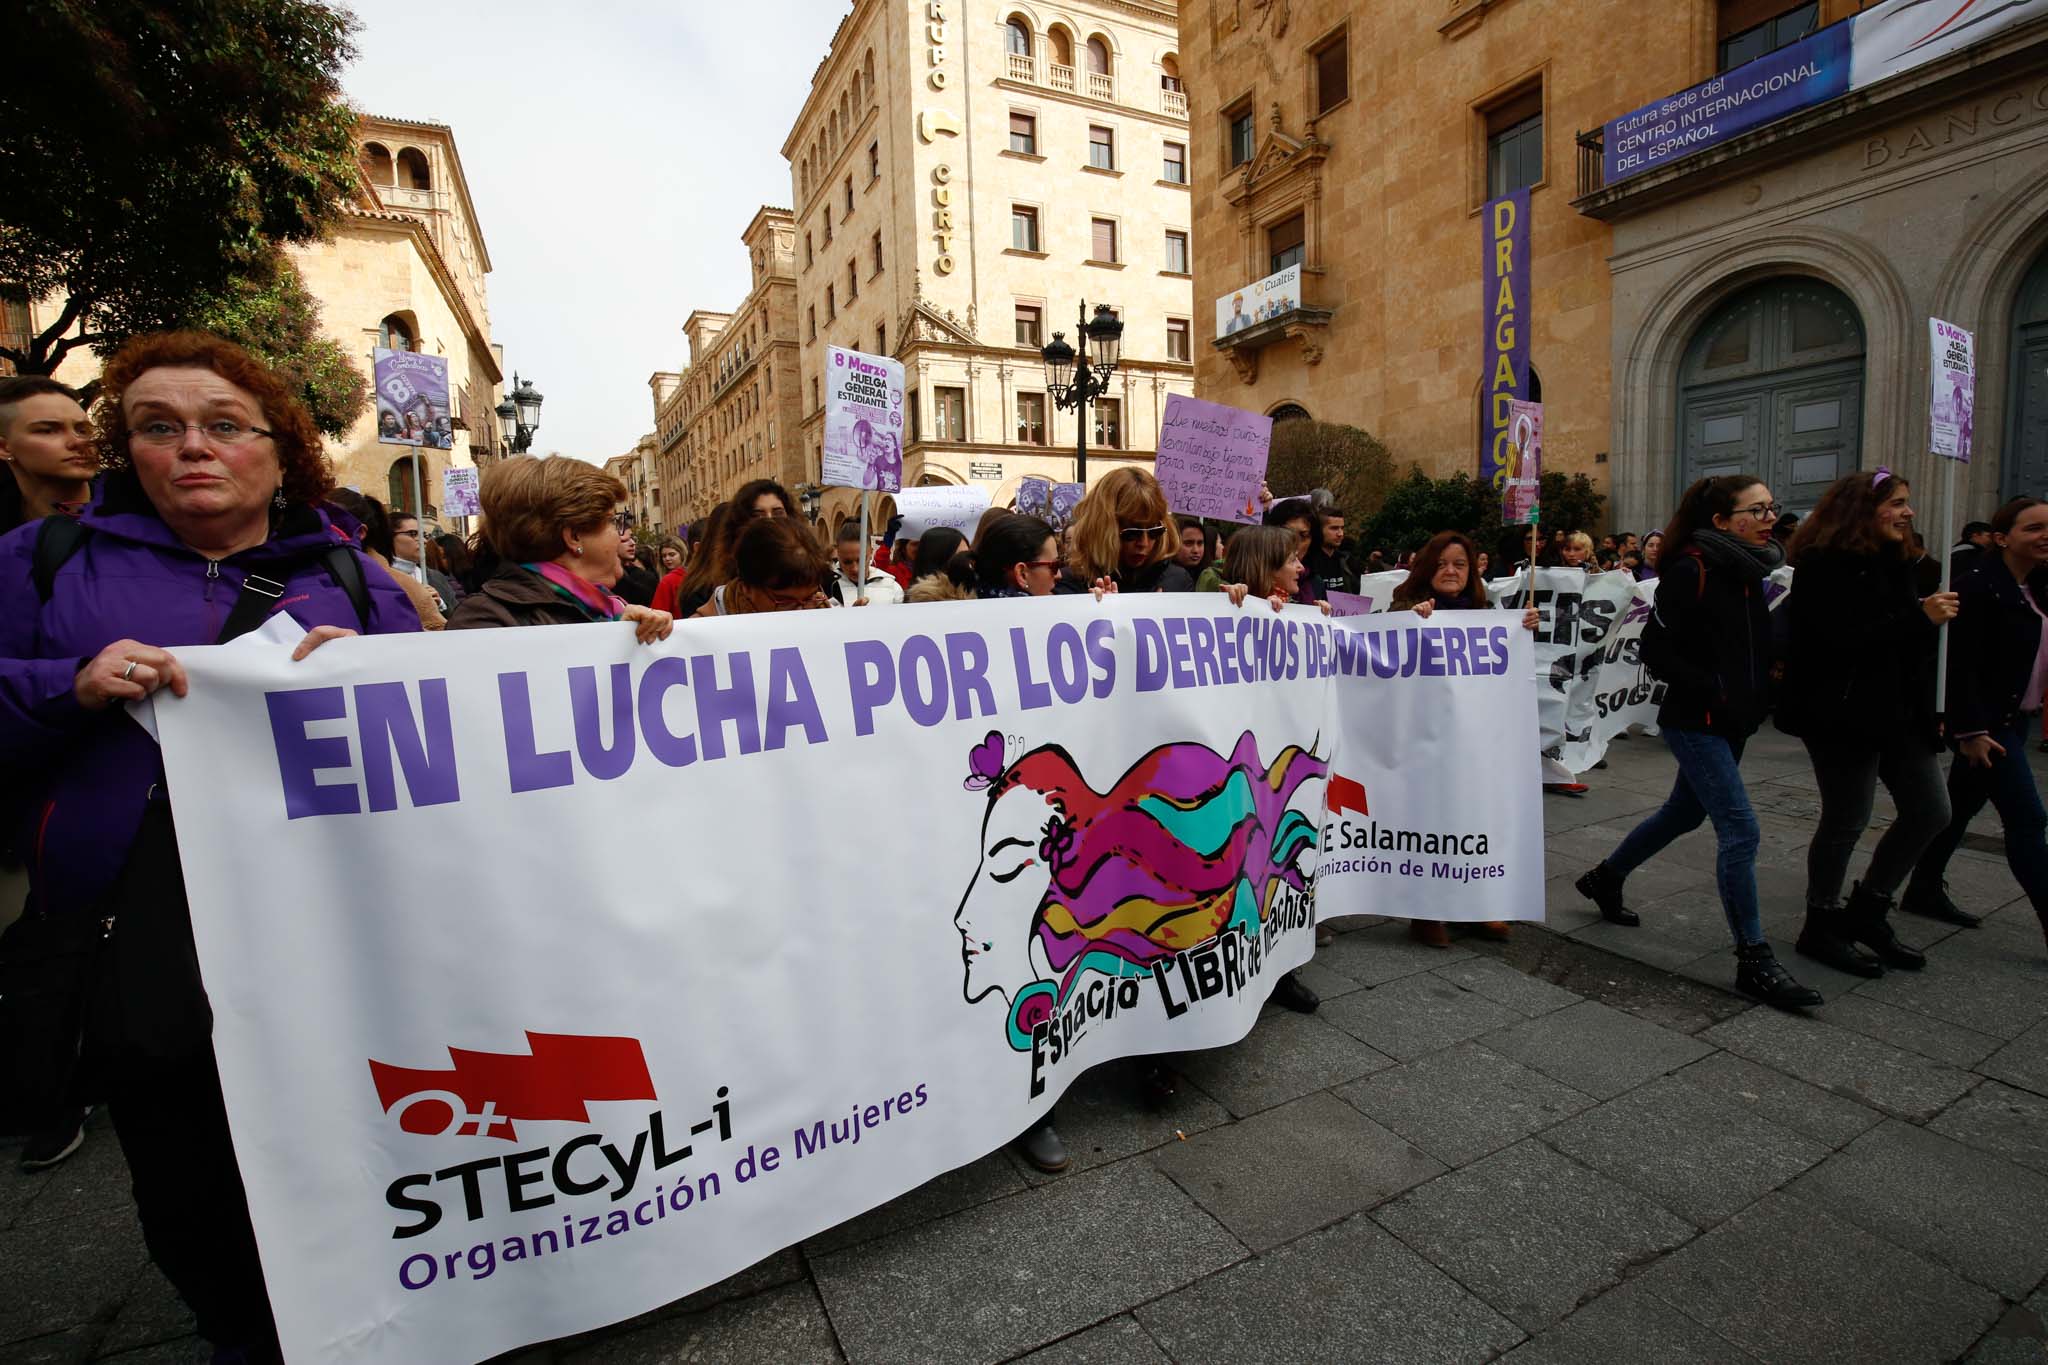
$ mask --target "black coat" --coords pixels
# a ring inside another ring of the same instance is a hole
[[[1189,592],[1194,590],[1194,578],[1172,558],[1131,571],[1117,570],[1110,575],[1120,593]],[[1067,595],[1090,592],[1093,587],[1091,583],[1068,571],[1054,584],[1054,594]]]
[[[1659,726],[1710,732],[1734,741],[1745,739],[1759,728],[1770,709],[1774,647],[1763,583],[1729,569],[1710,567],[1696,549],[1663,558],[1656,596],[1656,609],[1668,646],[1656,674],[1667,686],[1658,714]]]
[[[1931,750],[1939,743],[1932,695],[1937,630],[1923,611],[1913,562],[1892,556],[1823,551],[1806,555],[1798,566],[1786,607],[1789,644],[1777,722],[1780,729],[1818,746],[1867,750],[1900,729],[1921,737]]]
[[[611,590],[617,597],[631,605],[650,606],[659,583],[657,576],[636,563],[627,563],[619,580]]]
[[[2001,553],[1977,555],[1975,569],[1956,583],[1961,609],[1949,628],[1948,726],[1951,736],[1969,736],[1994,730],[2018,712],[2036,660],[2042,628],[2041,618],[2026,602],[2022,594],[2031,592],[2036,603],[2048,604],[2048,569],[2035,570],[2024,587],[2015,581]]]

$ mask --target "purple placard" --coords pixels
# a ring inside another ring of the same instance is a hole
[[[1930,448],[1933,454],[1969,463],[1973,438],[1974,374],[1973,333],[1939,319],[1929,319],[1932,362],[1930,388]]]
[[[1529,399],[1530,253],[1529,225],[1530,191],[1524,189],[1487,203],[1482,216],[1483,276],[1482,309],[1483,331],[1482,351],[1487,420],[1479,462],[1481,481],[1499,491],[1508,476],[1507,448],[1510,438],[1510,401]]]
[[[1020,514],[1046,517],[1050,511],[1051,481],[1033,476],[1026,476],[1020,479],[1015,499],[1016,510]]]
[[[373,348],[373,365],[378,443],[452,449],[448,364],[446,357],[418,352]]]
[[[1260,521],[1258,494],[1264,483],[1274,423],[1270,417],[1178,394],[1167,396],[1155,462],[1155,473],[1165,492],[1172,512],[1251,525]]]
[[[1501,518],[1504,525],[1530,524],[1536,520],[1541,478],[1543,426],[1543,404],[1516,400],[1510,403],[1510,472],[1503,489]]]
[[[902,488],[904,388],[903,364],[891,358],[827,346],[825,419],[820,476],[826,485],[894,493]]]
[[[1071,522],[1075,510],[1085,493],[1085,485],[1080,483],[1060,483],[1051,487],[1046,519],[1056,528],[1063,528]]]
[[[1324,596],[1330,607],[1329,615],[1334,618],[1365,616],[1373,613],[1373,599],[1366,596],[1336,591],[1325,591]]]

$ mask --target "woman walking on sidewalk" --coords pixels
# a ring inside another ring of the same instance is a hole
[[[2048,820],[2026,752],[2048,689],[2048,631],[2043,630],[2048,593],[2048,503],[2022,496],[2001,507],[1991,523],[1995,544],[1958,583],[1961,608],[1950,631],[1947,721],[1957,753],[1947,780],[1951,820],[1920,857],[1900,908],[1973,928],[1979,920],[1950,901],[1942,878],[1971,821],[1989,800],[2001,816],[2007,860],[2048,936]]]
[[[1790,555],[1798,580],[1785,606],[1791,637],[1778,728],[1802,739],[1811,758],[1821,797],[1821,814],[1809,847],[1805,924],[1796,945],[1800,954],[1860,976],[1877,977],[1887,967],[1915,970],[1925,967],[1925,955],[1900,941],[1887,921],[1893,900],[1920,854],[1949,822],[1949,803],[1938,766],[1939,734],[1932,691],[1938,626],[1958,614],[1955,592],[1920,594],[1915,584],[1913,517],[1907,482],[1883,469],[1849,475],[1831,485],[1791,542]],[[1875,790],[1880,779],[1898,808],[1845,907],[1838,902],[1856,844],[1870,823]]]
[[[1823,1004],[1820,993],[1797,982],[1776,959],[1762,931],[1755,867],[1761,832],[1738,770],[1743,748],[1767,713],[1773,644],[1763,580],[1783,559],[1769,532],[1780,510],[1764,483],[1748,475],[1701,479],[1688,489],[1663,539],[1656,611],[1640,642],[1644,663],[1667,687],[1657,721],[1680,769],[1670,797],[1576,884],[1610,922],[1635,926],[1641,919],[1624,905],[1622,890],[1627,874],[1710,817],[1717,836],[1717,886],[1736,946],[1738,990],[1781,1009]]]

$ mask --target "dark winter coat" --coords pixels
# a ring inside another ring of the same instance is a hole
[[[590,616],[562,596],[540,576],[516,563],[509,562],[501,564],[476,592],[465,598],[448,619],[447,629],[461,629],[589,623]]]
[[[1783,686],[1777,714],[1779,728],[1820,748],[1871,750],[1900,729],[1921,737],[1932,750],[1939,742],[1932,697],[1937,629],[1922,610],[1913,562],[1896,556],[1820,551],[1804,555],[1797,567],[1793,589],[1784,606],[1788,639]]]
[[[2043,622],[2022,596],[2030,593],[2037,604],[2048,606],[2048,569],[2037,569],[2023,585],[2016,582],[2002,554],[1979,554],[1976,568],[1957,582],[1961,610],[1949,626],[1947,715],[1949,734],[1964,738],[1994,730],[2018,713],[2038,652]]]
[[[1655,673],[1667,686],[1658,714],[1659,726],[1710,732],[1731,740],[1747,739],[1762,723],[1770,710],[1773,643],[1764,582],[1729,569],[1709,566],[1697,549],[1663,558],[1656,596],[1656,610],[1668,648]]]
[[[1119,569],[1109,575],[1116,584],[1120,593],[1189,592],[1194,590],[1194,577],[1173,559],[1168,559],[1130,571]],[[1091,592],[1092,584],[1068,571],[1055,583],[1053,591],[1060,596]]]

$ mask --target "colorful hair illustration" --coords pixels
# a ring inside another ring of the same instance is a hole
[[[1152,965],[1237,927],[1255,933],[1270,915],[1281,887],[1306,892],[1309,878],[1297,865],[1298,855],[1319,841],[1314,821],[1289,805],[1302,782],[1327,776],[1327,763],[1298,746],[1288,745],[1267,765],[1260,761],[1255,737],[1247,730],[1227,758],[1196,742],[1166,743],[1143,756],[1104,794],[1091,789],[1063,748],[1047,745],[1020,758],[989,785],[990,803],[1022,786],[1044,795],[1050,809],[1038,853],[1050,875],[1031,927],[1057,979],[1026,986],[1012,1002],[1011,1042],[1028,1048],[1032,1024],[1056,1010],[1086,969],[1121,977],[1147,974]]]

